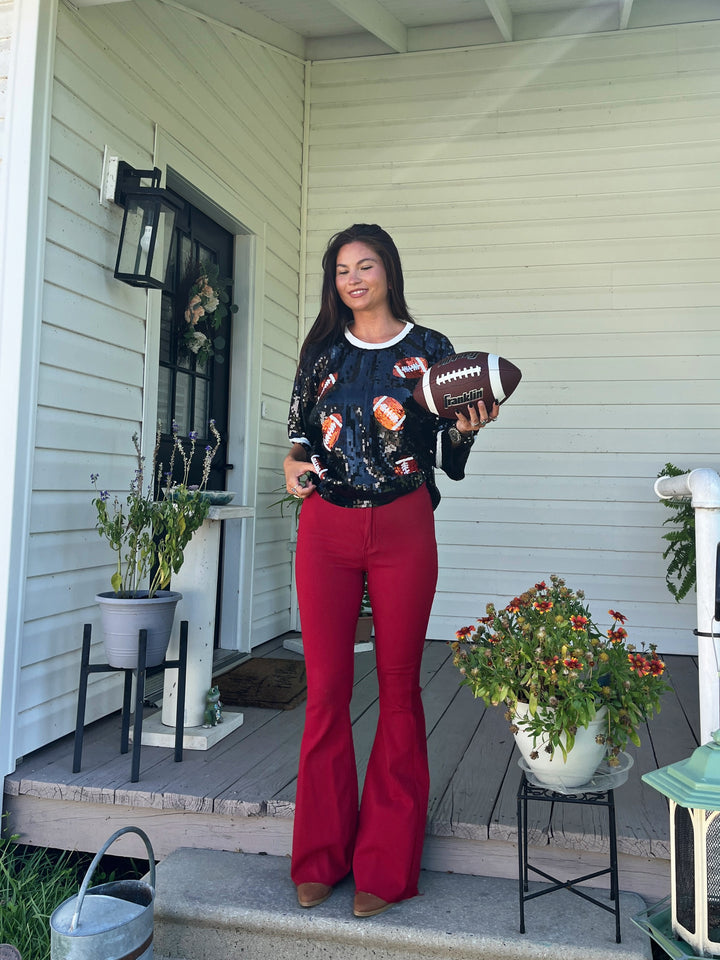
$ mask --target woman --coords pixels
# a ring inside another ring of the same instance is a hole
[[[321,310],[301,350],[289,415],[290,452],[283,462],[288,492],[302,500],[296,557],[296,579],[308,683],[308,696],[297,789],[291,871],[301,907],[312,907],[326,900],[336,883],[353,870],[356,889],[353,913],[361,918],[378,914],[394,903],[416,895],[427,811],[429,783],[424,716],[419,687],[420,662],[437,578],[437,554],[432,511],[440,500],[433,473],[436,457],[450,478],[461,480],[475,432],[497,416],[497,405],[489,415],[482,401],[454,424],[436,419],[411,400],[417,379],[434,363],[455,351],[445,336],[415,324],[406,306],[400,256],[390,236],[377,225],[357,224],[333,236],[324,254]],[[349,708],[353,685],[355,629],[366,577],[373,612],[380,713],[360,805]]]

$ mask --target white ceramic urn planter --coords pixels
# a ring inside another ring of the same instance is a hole
[[[106,657],[108,665],[118,668],[137,668],[139,631],[147,629],[147,655],[146,666],[156,666],[164,661],[168,647],[177,603],[182,597],[182,593],[171,591],[157,591],[154,597],[149,599],[146,591],[139,591],[137,596],[130,598],[119,597],[112,591],[97,594],[95,598],[100,607]]]
[[[550,788],[555,787],[563,789],[581,786],[589,782],[600,765],[606,752],[605,744],[596,742],[596,737],[603,732],[606,722],[606,709],[604,706],[596,715],[587,728],[579,726],[575,735],[575,744],[564,759],[561,748],[556,748],[552,756],[545,751],[546,740],[540,737],[536,739],[521,725],[514,734],[516,743],[527,768],[538,782]],[[527,717],[529,708],[526,703],[518,702],[514,711],[518,720]],[[537,751],[537,759],[530,756]]]

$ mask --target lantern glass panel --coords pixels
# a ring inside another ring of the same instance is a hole
[[[720,943],[720,819],[717,811],[706,811],[706,850],[707,872],[707,895],[708,939],[714,943]]]
[[[158,214],[160,223],[153,264],[153,272],[160,286],[164,284],[167,271],[167,266],[173,246],[173,237],[176,209],[161,202],[158,208]]]
[[[685,808],[675,804],[674,819],[674,847],[676,914],[677,921],[690,933],[695,934],[695,914],[694,831],[690,812]]]
[[[175,207],[165,202],[163,197],[147,194],[127,195],[121,243],[117,261],[116,274],[127,282],[137,286],[160,288],[164,282],[171,245],[176,211]]]
[[[128,200],[124,217],[122,243],[119,253],[117,265],[117,272],[124,275],[130,275],[145,276],[147,269],[147,258],[149,247],[149,237],[145,227],[150,226],[146,218],[145,208],[134,200]]]

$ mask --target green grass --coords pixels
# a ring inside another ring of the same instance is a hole
[[[50,960],[50,915],[63,901],[77,894],[82,881],[93,858],[93,854],[26,846],[17,842],[17,836],[0,837],[0,943],[12,944],[19,950],[23,960]],[[92,885],[119,878],[138,878],[146,871],[135,861],[109,857],[99,865],[104,869],[93,872]],[[105,872],[108,863],[112,864],[112,873]]]
[[[78,867],[77,858],[66,852],[59,853],[41,848],[29,848],[18,844],[15,837],[0,838],[0,942],[11,944],[19,950],[24,960],[46,960],[50,955],[50,938],[49,919],[52,912],[62,901],[76,893],[78,888]]]

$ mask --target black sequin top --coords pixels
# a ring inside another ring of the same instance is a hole
[[[319,352],[310,350],[298,369],[291,399],[288,428],[290,442],[304,444],[321,479],[317,490],[324,499],[336,505],[352,507],[380,506],[427,483],[435,507],[441,498],[434,481],[434,466],[440,466],[452,480],[462,479],[473,438],[453,447],[446,434],[451,421],[441,420],[420,407],[411,397],[417,381],[432,364],[455,352],[445,335],[408,322],[403,330],[392,340],[376,345],[359,340],[348,330],[335,344]]]

